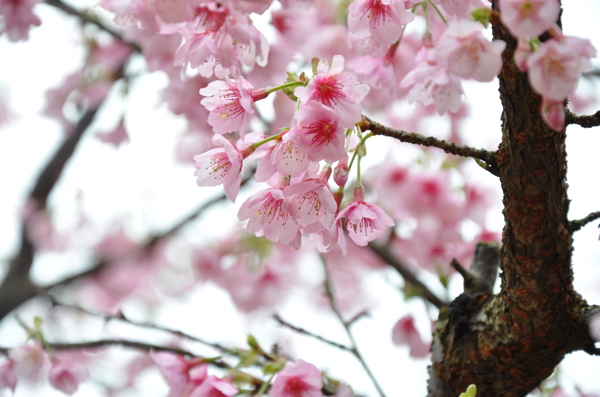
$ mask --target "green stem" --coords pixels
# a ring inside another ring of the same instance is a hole
[[[301,81],[291,81],[293,82],[288,82],[281,85],[269,88],[266,89],[266,92],[270,94],[270,93],[287,88],[294,87],[302,86],[306,84]]]
[[[441,11],[434,3],[429,0],[429,2],[433,7],[444,23],[446,24],[448,23],[447,20]]]

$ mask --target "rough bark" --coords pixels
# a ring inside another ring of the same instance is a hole
[[[482,291],[469,291],[462,294],[446,308],[442,309],[435,329],[428,391],[430,396],[457,396],[471,384],[476,384],[480,396],[524,396],[550,375],[567,352],[589,348],[594,345],[587,332],[587,320],[592,309],[573,289],[571,264],[572,234],[567,216],[570,203],[567,196],[565,130],[558,132],[551,130],[540,117],[541,98],[531,88],[526,74],[516,70],[513,56],[516,42],[501,24],[495,23],[494,38],[508,42],[503,57],[504,64],[500,74],[500,93],[503,109],[502,142],[496,154],[499,177],[503,192],[505,226],[503,232],[500,263],[501,273],[501,291],[496,296]]]

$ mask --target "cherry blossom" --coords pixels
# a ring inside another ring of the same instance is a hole
[[[300,359],[293,362],[288,362],[285,366],[277,375],[271,387],[269,394],[272,397],[319,397],[323,396],[321,390],[323,383],[320,371],[313,365]]]
[[[40,19],[33,13],[33,7],[43,0],[0,0],[0,35],[5,32],[10,40],[15,42],[17,41],[29,39],[29,28],[32,26],[39,26],[41,23]]]
[[[292,196],[290,204],[290,212],[298,224],[302,226],[307,226],[319,222],[328,229],[332,227],[335,217],[337,206],[327,182],[332,171],[330,166],[325,166],[317,178],[309,178],[297,183],[292,184],[284,189],[284,195],[287,197]]]
[[[556,131],[560,131],[564,128],[565,124],[565,117],[564,106],[563,101],[558,101],[550,99],[543,97],[542,102],[541,114],[546,124]]]
[[[461,97],[464,93],[460,80],[445,68],[437,63],[428,61],[429,50],[422,48],[417,57],[421,61],[400,81],[400,88],[408,90],[408,103],[420,102],[424,105],[435,104],[437,110],[440,115],[444,114],[447,110],[454,112],[459,110],[461,102]]]
[[[342,127],[347,128],[353,128],[354,124],[360,120],[362,111],[361,102],[369,91],[369,87],[365,84],[359,84],[357,78],[353,75],[343,72],[345,62],[344,57],[340,55],[334,56],[330,68],[326,61],[320,60],[317,67],[317,73],[310,81],[306,87],[297,87],[294,94],[299,98],[303,105],[307,105],[311,101],[316,101],[332,109],[340,118]]]
[[[38,343],[34,345],[24,345],[14,348],[9,351],[9,358],[15,363],[15,371],[18,378],[29,378],[37,375],[47,359],[46,353]]]
[[[289,208],[289,198],[285,198],[283,194],[283,188],[288,184],[282,181],[279,187],[265,189],[257,193],[245,201],[240,208],[238,212],[238,219],[241,221],[249,220],[245,230],[256,235],[263,235],[270,240],[274,242],[280,241],[284,244],[292,244],[298,247],[300,242],[299,226],[294,220]],[[285,177],[281,179],[285,182]]]
[[[244,79],[237,80],[217,80],[212,82],[200,90],[200,94],[206,97],[201,100],[201,103],[210,113],[208,117],[208,123],[213,127],[213,131],[218,134],[233,132],[239,130],[242,137],[254,113],[252,106],[255,100],[252,84]]]
[[[414,320],[412,316],[406,315],[399,320],[394,326],[392,332],[392,339],[395,344],[400,346],[408,344],[410,356],[418,358],[426,357],[429,353],[430,345],[425,343],[422,339],[418,331],[414,325]]]
[[[558,0],[499,0],[500,18],[501,20],[516,37],[537,37],[553,26],[557,21],[560,11],[560,4]]]
[[[213,149],[193,157],[196,170],[193,174],[197,177],[197,182],[198,186],[215,186],[223,184],[226,195],[234,203],[241,184],[241,173],[244,158],[248,157],[255,149],[251,144],[241,151],[228,140],[220,135],[213,136],[213,143],[222,145],[222,148]]]
[[[0,391],[6,388],[10,390],[14,393],[17,383],[17,374],[15,368],[15,362],[11,360],[7,362],[0,365]]]
[[[66,394],[71,395],[77,391],[80,383],[81,383],[89,378],[89,373],[85,365],[81,362],[81,358],[75,355],[62,353],[62,354],[53,358],[48,373],[48,378],[50,385]]]
[[[306,153],[308,159],[312,161],[317,161],[324,160],[330,164],[342,158],[345,153],[345,136],[341,121],[337,113],[322,104],[313,101],[303,106],[296,112],[294,123],[289,132],[289,136],[298,146],[302,150]]]
[[[292,177],[296,177],[300,176],[309,169],[311,162],[308,158],[308,154],[297,145],[290,137],[289,133],[283,133],[281,138],[276,140],[274,145],[270,146],[265,149],[265,154],[260,161],[255,174],[255,180],[259,182],[263,182],[268,180],[277,173],[281,176],[288,175]]]
[[[468,20],[451,20],[447,29],[437,42],[434,57],[437,62],[456,75],[466,78],[471,78],[478,81],[485,82],[491,81],[500,71],[502,64],[501,54],[506,46],[505,42],[497,40],[490,42],[483,37],[480,23]]]
[[[232,384],[231,381],[227,380],[221,379],[213,375],[210,375],[197,387],[190,392],[189,397],[226,397],[233,396],[237,395],[238,391]]]
[[[127,131],[125,127],[124,119],[122,118],[117,125],[111,132],[107,132],[101,133],[96,134],[96,138],[105,143],[110,144],[117,148],[124,142],[129,141],[129,137]]]
[[[359,41],[372,40],[376,46],[386,46],[391,44],[398,40],[402,33],[402,27],[414,19],[414,15],[406,10],[405,4],[403,0],[355,0],[350,5],[348,15],[348,26],[350,33],[350,37],[353,42]]]
[[[354,187],[353,201],[338,213],[337,219],[345,218],[345,226],[350,238],[359,246],[366,246],[368,242],[372,241],[381,236],[388,227],[394,226],[395,222],[376,204],[368,203],[364,201],[364,187],[360,184]]]

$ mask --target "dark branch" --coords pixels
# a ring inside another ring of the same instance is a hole
[[[375,253],[383,260],[399,272],[406,282],[411,284],[420,290],[423,297],[439,309],[448,305],[448,302],[445,302],[436,295],[410,271],[406,265],[395,255],[387,248],[374,243],[369,243],[368,245],[371,250]]]
[[[381,135],[391,137],[399,140],[403,142],[438,148],[447,153],[464,157],[471,157],[483,161],[486,165],[485,169],[491,173],[497,176],[498,172],[495,156],[495,152],[479,149],[472,148],[468,146],[459,145],[432,137],[428,137],[415,133],[410,133],[402,130],[398,130],[390,128],[372,120],[366,116],[363,116],[360,126],[363,131],[369,130],[375,135]]]
[[[579,116],[567,109],[565,114],[566,118],[566,124],[568,125],[575,124],[585,128],[590,128],[600,126],[600,111],[598,111],[592,115],[583,115]]]
[[[569,226],[571,233],[572,233],[579,230],[583,227],[589,223],[594,221],[598,219],[600,219],[600,211],[595,212],[591,213],[590,214],[583,218],[578,220],[574,220],[569,222]]]
[[[0,285],[0,319],[4,318],[8,313],[25,301],[37,295],[37,289],[29,279],[29,272],[33,262],[35,250],[33,244],[29,239],[25,224],[23,223],[21,233],[21,246],[18,253],[10,263],[8,273]],[[94,107],[85,112],[69,136],[55,153],[38,177],[29,196],[29,200],[34,200],[40,210],[44,209],[48,197],[61,175],[66,164],[71,157],[82,136],[92,122],[99,107]]]
[[[118,40],[131,47],[135,52],[141,53],[142,51],[141,47],[136,43],[131,42],[124,39],[121,34],[107,26],[103,23],[95,18],[86,13],[80,11],[64,3],[60,0],[46,0],[46,4],[53,6],[59,9],[68,14],[76,17],[82,21],[82,22],[92,24],[109,34]]]
[[[301,334],[309,336],[330,345],[342,350],[353,352],[351,348],[344,345],[328,339],[299,327],[293,325],[287,322],[277,315],[274,315],[273,318],[280,324],[292,330]]]

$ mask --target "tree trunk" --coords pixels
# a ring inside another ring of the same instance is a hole
[[[529,86],[527,74],[519,71],[513,61],[516,41],[497,20],[493,27],[494,38],[503,40],[507,43],[500,75],[500,93],[503,109],[502,142],[496,154],[498,172],[504,196],[503,202],[505,223],[500,260],[501,276],[501,292],[495,296],[486,290],[474,288],[461,294],[449,307],[442,309],[435,328],[428,391],[430,397],[457,396],[471,384],[477,385],[478,396],[524,396],[550,375],[567,352],[594,347],[587,329],[587,318],[593,309],[573,290],[571,265],[572,233],[567,216],[570,202],[567,197],[565,131],[556,132],[550,129],[540,117],[541,98]],[[497,0],[492,6],[497,10]]]

